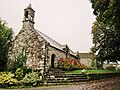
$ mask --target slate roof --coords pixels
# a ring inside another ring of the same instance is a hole
[[[49,44],[50,42],[50,45],[60,50],[65,51],[63,50],[66,46],[67,45],[62,45],[56,41],[46,35],[41,32],[37,30],[36,30],[38,34],[40,34]],[[73,52],[70,48],[70,54],[76,56],[78,54],[74,52]]]

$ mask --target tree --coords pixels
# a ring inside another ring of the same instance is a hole
[[[5,67],[7,63],[7,56],[10,44],[12,37],[12,29],[8,27],[5,21],[1,20],[1,17],[0,20],[0,71],[5,69]]]
[[[102,67],[102,63],[105,61],[111,62],[115,62],[120,61],[120,7],[119,9],[120,4],[120,0],[90,0],[92,4],[92,8],[94,9],[93,13],[94,13],[95,16],[96,14],[96,22],[95,20],[94,24],[92,28],[92,31],[94,47],[92,49],[93,53],[97,54],[96,55],[96,58],[98,66],[98,67]]]

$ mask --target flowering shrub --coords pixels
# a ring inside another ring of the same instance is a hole
[[[71,70],[82,69],[86,69],[88,67],[82,64],[78,61],[68,58],[63,59],[65,58],[60,58],[60,60],[58,60],[58,68],[65,70]]]

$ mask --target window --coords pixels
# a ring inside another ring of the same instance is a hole
[[[28,11],[26,11],[25,14],[25,18],[28,18]]]

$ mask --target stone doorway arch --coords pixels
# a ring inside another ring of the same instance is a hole
[[[51,57],[51,68],[55,68],[55,56],[56,58],[55,54],[52,54]]]

